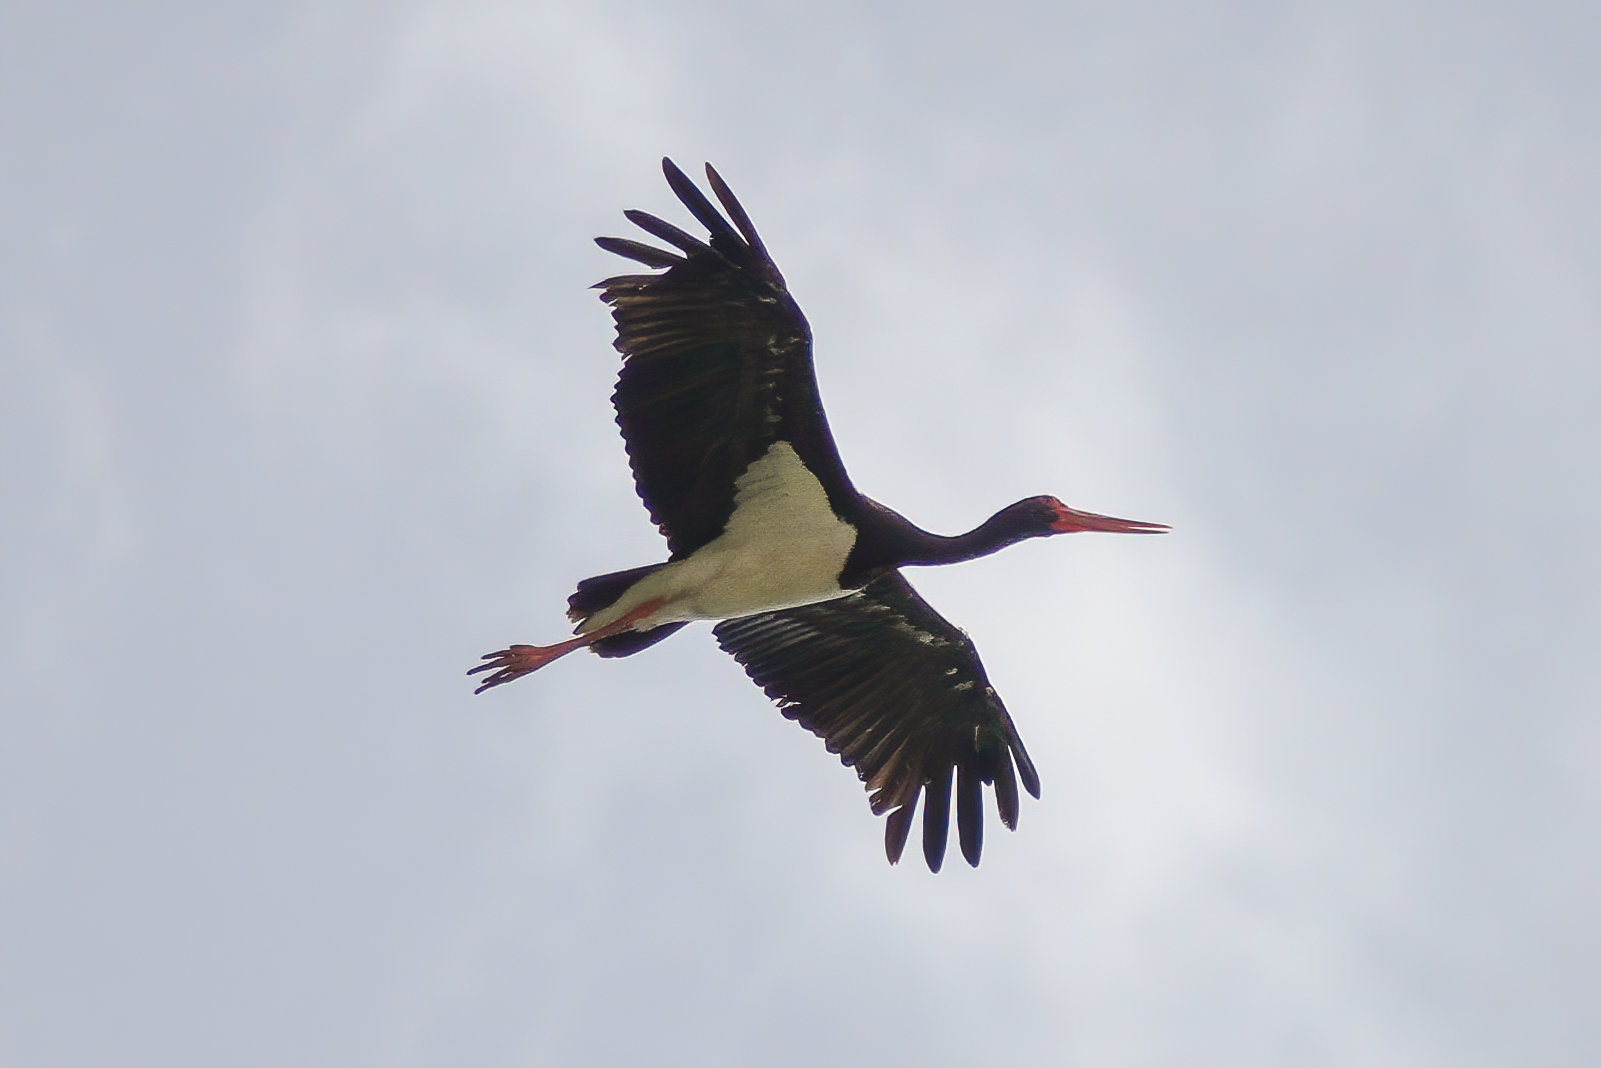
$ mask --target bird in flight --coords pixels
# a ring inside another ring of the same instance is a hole
[[[970,639],[923,600],[902,575],[902,568],[969,561],[1029,538],[1076,532],[1160,533],[1168,527],[1074,510],[1048,495],[1009,504],[965,535],[933,535],[856,490],[844,468],[825,418],[814,372],[810,328],[742,206],[710,164],[705,175],[722,211],[676,166],[663,159],[667,184],[709,236],[704,240],[650,214],[629,210],[624,217],[669,248],[623,238],[597,237],[599,247],[658,272],[610,277],[595,286],[612,309],[623,362],[613,401],[639,495],[668,544],[669,560],[585,579],[567,602],[576,637],[547,646],[514,645],[487,655],[468,674],[486,673],[478,693],[522,677],[581,647],[608,658],[638,653],[693,621],[715,621],[714,636],[786,715],[820,737],[865,783],[875,815],[886,815],[885,850],[892,865],[900,859],[922,797],[922,847],[928,868],[939,871],[946,852],[954,778],[957,833],[964,859],[977,866],[982,849],[983,785],[992,785],[1001,823],[1015,829],[1019,811],[1018,780],[1037,799],[1039,776]]]

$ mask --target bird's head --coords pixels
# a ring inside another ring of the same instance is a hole
[[[1165,524],[1128,520],[1072,509],[1053,496],[1043,495],[1022,501],[1011,507],[1019,512],[1018,518],[1026,522],[1030,530],[1029,536],[1041,536],[1089,531],[1119,533],[1166,533],[1170,528]]]

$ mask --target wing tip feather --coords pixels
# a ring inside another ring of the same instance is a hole
[[[630,239],[604,236],[594,238],[595,245],[606,251],[657,269],[673,267],[686,261],[682,256]],[[595,288],[599,288],[607,283],[601,282]]]
[[[886,820],[885,831],[885,844],[887,859],[892,866],[899,863],[909,836],[910,829],[914,822],[917,806],[917,796],[915,792],[910,799],[900,808],[890,813]]]

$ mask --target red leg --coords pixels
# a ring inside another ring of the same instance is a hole
[[[514,680],[535,671],[561,656],[599,640],[622,632],[631,628],[633,624],[659,610],[665,602],[655,599],[644,603],[612,623],[591,632],[550,646],[515,645],[481,657],[487,662],[469,670],[469,675],[492,671],[474,692],[481,693],[488,689]]]

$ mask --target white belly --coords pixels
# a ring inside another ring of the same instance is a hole
[[[736,481],[735,509],[724,533],[683,560],[671,563],[640,581],[615,604],[590,618],[583,628],[584,633],[603,626],[653,598],[665,601],[661,610],[634,624],[639,631],[670,622],[726,619],[826,600],[844,595],[837,580],[855,540],[855,529],[832,513],[820,482],[803,466],[790,444],[777,442]]]

